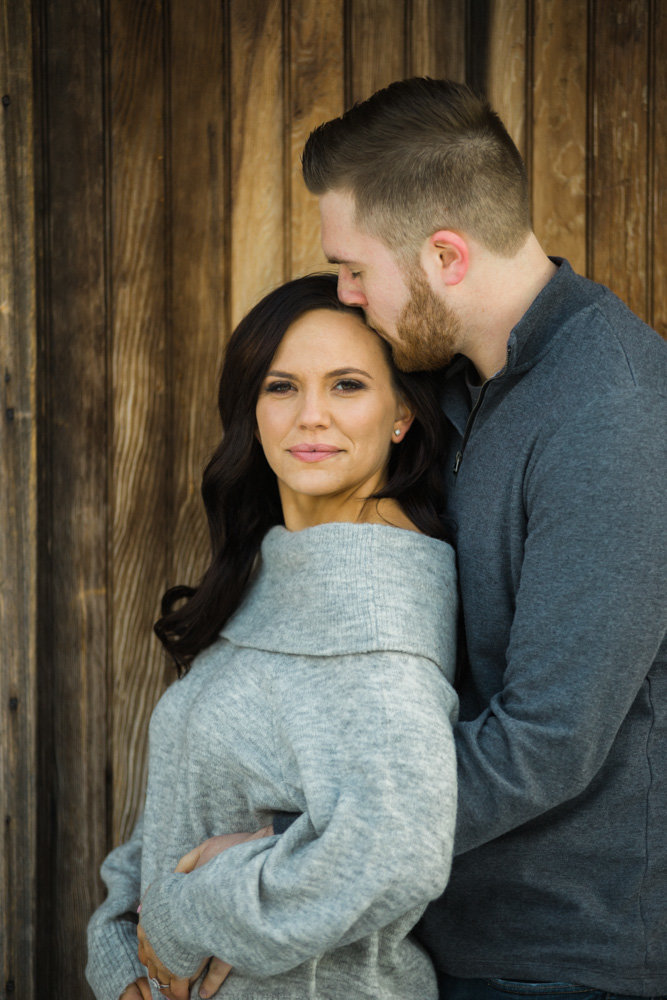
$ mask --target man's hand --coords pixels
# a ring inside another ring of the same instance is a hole
[[[208,839],[189,852],[181,858],[175,870],[178,873],[189,873],[201,867],[228,848],[248,841],[274,835],[272,826],[267,826],[252,834],[248,833],[242,833],[216,836]],[[218,958],[212,957],[205,977],[199,991],[200,998],[208,998],[214,995],[232,970],[232,966]]]
[[[119,1000],[151,1000],[151,994],[147,977],[141,977],[127,987],[120,996]]]
[[[208,839],[189,852],[181,858],[175,870],[176,873],[189,873],[203,866],[215,857],[229,848],[251,840],[261,839],[273,835],[273,827],[269,825],[254,833],[241,833],[215,836]]]

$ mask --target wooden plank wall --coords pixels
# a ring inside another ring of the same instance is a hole
[[[3,648],[0,675],[0,820],[3,828],[0,843],[0,947],[2,996],[34,996],[34,974],[36,893],[37,795],[36,657],[37,637],[37,401],[35,374],[37,363],[33,135],[34,113],[31,48],[32,26],[30,2],[17,0],[0,20],[0,524],[0,634]]]
[[[299,151],[311,128],[394,78],[415,74],[460,78],[486,90],[527,158],[535,227],[547,250],[568,257],[577,269],[607,283],[667,336],[665,205],[667,81],[667,10],[659,0],[81,0],[0,0],[0,90],[12,100],[1,108],[0,342],[4,392],[0,423],[1,505],[11,529],[0,549],[0,625],[10,657],[0,677],[3,844],[3,994],[32,998],[34,969],[53,995],[86,997],[84,928],[103,892],[96,872],[107,849],[128,834],[140,807],[144,780],[146,723],[153,705],[171,676],[150,633],[161,592],[169,583],[196,579],[206,556],[206,533],[198,502],[201,469],[216,440],[215,382],[228,332],[259,295],[283,279],[322,266],[316,205],[300,180]]]

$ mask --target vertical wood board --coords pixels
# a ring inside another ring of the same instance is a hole
[[[171,504],[169,584],[197,582],[208,560],[209,546],[200,488],[202,469],[219,436],[216,383],[226,335],[225,280],[226,147],[224,101],[224,28],[222,7],[207,0],[172,0],[170,7],[171,68],[170,77],[169,175],[171,190],[171,249],[168,285],[171,340],[169,345],[170,407],[166,417],[170,424],[172,482],[169,500]]]
[[[655,0],[651,7],[652,19],[652,42],[650,78],[652,108],[651,121],[651,140],[649,154],[651,158],[649,174],[650,184],[648,209],[650,230],[649,249],[649,265],[652,269],[649,287],[649,321],[662,336],[667,338],[667,106],[667,3]]]
[[[533,84],[532,209],[534,230],[546,252],[566,257],[577,272],[584,273],[586,266],[586,196],[587,110],[586,91],[587,51],[587,0],[573,0],[566,4],[553,0],[535,0],[535,25],[533,63],[535,76]]]
[[[526,0],[489,0],[488,49],[488,62],[486,70],[486,92],[492,106],[499,114],[506,128],[524,159],[530,163],[530,152],[527,147],[526,124],[527,40]]]
[[[243,4],[231,3],[230,18],[231,203],[231,318],[234,327],[259,298],[286,277],[285,245],[285,198],[286,194],[284,117],[283,12],[280,0],[244,0]]]
[[[321,248],[319,215],[317,199],[307,191],[301,172],[301,156],[305,142],[313,129],[324,122],[341,114],[344,109],[344,6],[342,0],[303,0],[290,6],[289,43],[289,118],[287,123],[290,155],[289,170],[290,196],[289,262],[291,276],[329,269]]]
[[[409,32],[409,64],[406,69],[406,74],[412,76],[428,76],[434,79],[448,79],[460,82],[465,82],[465,40],[466,0],[411,0],[408,10]]]
[[[404,0],[348,0],[346,7],[346,31],[347,47],[346,56],[348,61],[345,106],[349,107],[352,103],[364,100],[393,81],[405,77],[409,45],[406,30],[407,11]]]
[[[647,4],[642,0],[597,0],[593,5],[592,41],[594,46],[592,57],[592,180],[589,249],[589,276],[609,287],[643,318],[648,315],[647,206],[648,120],[647,97],[647,74],[649,50]]]
[[[0,621],[4,650],[0,684],[0,800],[3,831],[0,858],[0,951],[2,958],[2,988],[5,995],[34,996],[35,986],[36,824],[37,795],[36,782],[36,541],[37,529],[36,446],[36,350],[33,140],[33,105],[30,4],[19,0],[0,19],[0,213],[4,224],[0,228],[0,369],[2,392],[0,415],[0,509],[4,526],[0,538]]]
[[[162,5],[118,0],[112,5],[110,23],[111,63],[110,83],[112,190],[112,233],[111,284],[113,319],[112,341],[113,429],[112,449],[113,505],[111,532],[112,556],[113,683],[111,694],[112,725],[113,842],[126,839],[142,804],[146,769],[146,722],[163,686],[163,660],[151,631],[167,576],[169,454],[166,397],[167,318],[165,296],[166,223],[165,180],[165,29]]]
[[[57,994],[72,991],[84,997],[85,929],[88,914],[102,896],[98,877],[99,853],[106,848],[106,811],[107,519],[107,405],[104,201],[104,135],[100,10],[91,2],[74,11],[50,0],[42,6],[42,77],[44,100],[43,160],[48,216],[43,232],[42,307],[43,323],[41,395],[45,453],[40,458],[43,546],[40,551],[40,784],[40,875],[39,918],[40,940],[47,934],[53,945],[39,969]]]

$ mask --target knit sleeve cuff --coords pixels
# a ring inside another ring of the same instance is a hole
[[[137,979],[147,975],[147,970],[138,959],[136,923],[123,919],[107,923],[96,932],[89,933],[89,951],[86,976],[97,1000],[118,1000],[124,990]]]

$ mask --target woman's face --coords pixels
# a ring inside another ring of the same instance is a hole
[[[287,523],[287,505],[296,504],[302,509],[306,497],[320,505],[330,499],[339,513],[342,505],[349,505],[351,520],[356,505],[384,484],[391,445],[401,441],[411,422],[412,416],[393,386],[390,368],[380,338],[353,315],[324,309],[306,313],[288,328],[262,385],[256,407],[257,433],[267,460],[276,475]]]

